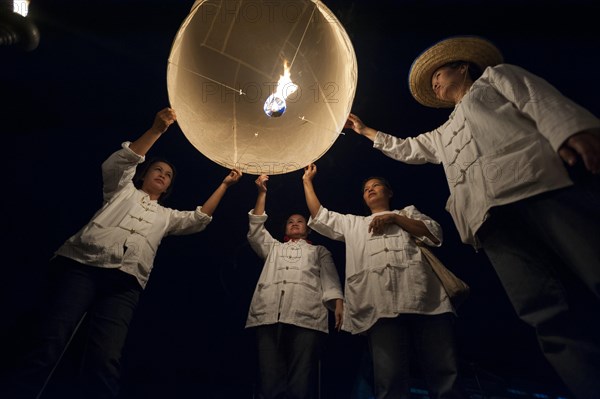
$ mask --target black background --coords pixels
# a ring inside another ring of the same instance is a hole
[[[1,50],[0,74],[3,192],[3,234],[1,361],[4,372],[26,346],[53,250],[85,224],[102,203],[100,163],[125,140],[135,139],[150,126],[157,110],[169,105],[166,84],[167,61],[173,38],[193,2],[166,0],[91,1],[33,0],[29,10],[41,33],[40,47],[30,52]],[[599,7],[591,2],[575,1],[518,2],[514,1],[328,1],[323,1],[344,25],[353,43],[358,63],[358,83],[353,109],[369,126],[406,138],[441,125],[450,111],[425,108],[412,100],[407,87],[407,75],[411,62],[424,48],[445,37],[460,34],[483,35],[498,45],[508,63],[518,64],[552,82],[560,91],[598,115],[600,50]],[[251,337],[244,328],[247,309],[262,263],[246,244],[247,212],[253,206],[256,192],[253,175],[246,175],[223,199],[209,228],[193,236],[165,238],[156,257],[155,268],[132,325],[124,361],[124,391],[131,397],[250,397],[255,370]],[[532,330],[518,320],[485,255],[461,243],[449,214],[444,209],[449,191],[440,165],[411,166],[397,162],[372,149],[370,141],[351,132],[343,134],[317,163],[316,190],[324,206],[340,212],[364,214],[359,183],[369,175],[385,175],[395,188],[394,207],[412,204],[441,223],[445,233],[445,244],[436,252],[453,271],[472,286],[472,295],[460,310],[457,326],[463,376],[513,384],[538,384],[561,392],[562,386],[540,353]],[[173,160],[179,172],[170,207],[189,210],[204,202],[228,171],[205,157],[190,144],[177,126],[173,126],[150,152]],[[349,398],[363,343],[362,338],[333,332],[322,365],[323,397]],[[267,201],[268,227],[275,236],[281,234],[284,217],[292,210],[305,210],[301,181],[301,171],[271,177]],[[344,245],[313,234],[310,239],[331,249],[343,277]]]

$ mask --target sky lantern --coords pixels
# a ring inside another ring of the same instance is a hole
[[[321,1],[303,0],[272,1],[198,0],[179,29],[173,42],[167,69],[167,85],[170,103],[177,113],[179,126],[192,145],[209,159],[227,168],[236,167],[249,174],[280,174],[295,171],[320,158],[333,144],[341,132],[352,105],[357,83],[357,61],[352,44],[344,28],[331,11]]]

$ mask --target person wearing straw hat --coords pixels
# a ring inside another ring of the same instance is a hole
[[[570,390],[580,399],[597,398],[600,391],[600,337],[597,313],[600,308],[600,240],[597,233],[600,217],[600,120],[590,112],[564,96],[548,82],[518,66],[504,63],[502,54],[491,41],[476,36],[458,36],[445,39],[428,48],[414,60],[409,73],[410,92],[418,102],[428,107],[453,109],[447,121],[434,130],[404,139],[380,132],[365,125],[357,115],[350,114],[345,126],[373,141],[374,147],[390,157],[409,164],[442,163],[451,193],[445,208],[451,215],[463,242],[486,252],[519,317],[534,328],[543,353]],[[588,300],[577,302],[565,288],[570,284],[578,284],[587,290]]]

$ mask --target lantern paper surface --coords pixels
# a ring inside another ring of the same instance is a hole
[[[211,160],[227,168],[236,167],[249,174],[280,174],[295,171],[320,158],[333,144],[341,132],[353,102],[357,79],[357,63],[352,44],[344,28],[331,11],[321,1],[301,0],[276,1],[206,0],[196,2],[181,26],[172,45],[167,72],[167,86],[171,107],[176,111],[180,127],[193,146]]]

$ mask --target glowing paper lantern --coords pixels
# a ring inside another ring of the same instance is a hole
[[[249,174],[280,174],[297,170],[318,159],[331,147],[339,135],[350,111],[356,89],[357,75],[356,57],[347,33],[332,12],[321,1],[303,0],[274,1],[206,0],[196,2],[179,29],[172,46],[167,73],[167,86],[171,105],[177,113],[179,125],[190,142],[206,157],[227,168],[237,167]]]

